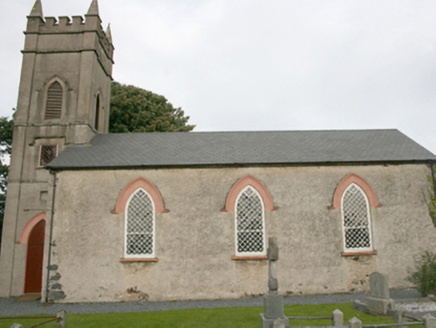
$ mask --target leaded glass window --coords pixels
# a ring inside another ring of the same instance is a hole
[[[155,224],[155,212],[153,200],[147,192],[140,187],[129,199],[126,210],[126,219],[125,252],[126,257],[154,257],[154,244],[155,240],[154,236]]]
[[[260,195],[252,186],[248,186],[242,190],[237,199],[236,204],[236,255],[262,255],[266,254],[265,239],[264,206]]]
[[[345,191],[342,198],[342,215],[343,221],[344,247],[345,251],[368,250],[372,250],[371,231],[369,205],[366,195],[360,187],[353,183]]]

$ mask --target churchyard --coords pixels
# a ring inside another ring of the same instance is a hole
[[[235,327],[248,328],[254,327],[258,328],[260,324],[259,314],[264,311],[263,307],[244,307],[240,308],[191,309],[187,310],[132,313],[79,314],[68,314],[67,319],[67,327],[81,327],[85,328],[98,327],[184,327],[188,328],[221,327]],[[353,303],[343,303],[341,304],[305,305],[295,305],[285,306],[285,314],[289,316],[293,315],[304,316],[330,316],[335,309],[340,309],[344,314],[344,320],[347,321],[355,316],[367,324],[380,324],[395,323],[391,317],[377,316],[369,315],[353,309]],[[290,325],[305,326],[327,326],[331,325],[331,320],[292,320]],[[33,319],[25,320],[23,315],[23,319],[5,320],[0,320],[0,327],[10,327],[13,323],[18,322],[25,328],[42,321]],[[42,327],[56,327],[56,323],[51,323]]]

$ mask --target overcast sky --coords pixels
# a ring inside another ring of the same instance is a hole
[[[99,7],[104,29],[110,22],[115,50],[114,80],[134,85],[165,96],[176,107],[182,107],[198,131],[252,130],[308,130],[396,128],[436,154],[436,0],[430,0],[150,0],[99,0]],[[0,52],[0,82],[1,116],[9,116],[16,105],[20,72],[26,15],[30,13],[34,0],[0,0],[2,11],[0,26],[2,46]],[[42,0],[44,16],[62,16],[85,15],[92,0]]]

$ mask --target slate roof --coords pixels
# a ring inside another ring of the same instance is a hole
[[[246,132],[190,132],[101,134],[96,135],[88,145],[69,146],[54,160],[46,167],[58,169],[103,168],[181,166],[233,165],[346,163],[391,162],[422,162],[428,160],[436,160],[436,156],[397,130],[331,130],[329,131],[268,131]]]

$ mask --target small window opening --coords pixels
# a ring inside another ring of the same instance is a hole
[[[95,118],[95,128],[98,132],[99,126],[99,122],[100,106],[100,95],[97,95],[96,101]]]
[[[40,154],[40,158],[39,165],[41,166],[45,166],[51,162],[51,161],[57,157],[57,145],[42,145],[41,148]]]

